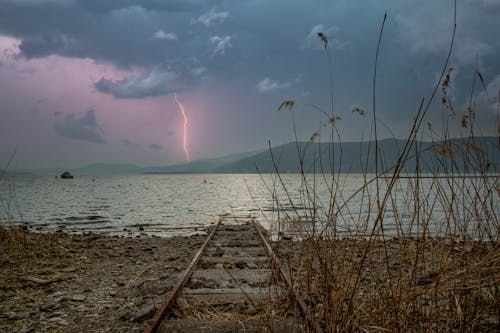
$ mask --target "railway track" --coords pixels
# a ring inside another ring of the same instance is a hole
[[[281,267],[266,239],[264,229],[251,218],[223,217],[215,226],[210,228],[207,238],[189,265],[180,275],[177,283],[167,295],[163,303],[151,321],[145,333],[162,332],[287,332],[322,331],[310,314],[307,306]],[[289,302],[290,296],[295,302]]]

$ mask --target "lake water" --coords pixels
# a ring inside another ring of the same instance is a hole
[[[319,208],[316,213],[317,227],[325,226],[331,194],[335,197],[335,226],[340,234],[359,234],[371,229],[376,210],[374,190],[374,183],[359,192],[365,180],[361,175],[342,175],[336,179],[335,187],[337,191],[330,192],[331,181],[318,176],[308,178],[307,189],[300,175],[283,175],[281,180],[272,175],[253,175],[191,174],[186,175],[138,175],[78,176],[73,179],[62,179],[51,176],[19,175],[14,178],[6,177],[0,180],[0,221],[5,224],[14,223],[25,223],[39,231],[96,232],[125,235],[133,235],[141,233],[162,236],[185,235],[201,232],[208,226],[217,222],[221,216],[253,217],[267,227],[286,216],[296,220],[311,215],[313,204]],[[390,198],[384,216],[384,232],[391,233],[406,232],[415,234],[423,221],[427,221],[429,230],[435,233],[448,233],[465,226],[468,230],[479,223],[487,223],[490,229],[498,225],[496,218],[500,212],[493,202],[490,209],[495,215],[472,211],[469,206],[475,199],[455,195],[454,201],[450,203],[451,191],[446,189],[446,181],[442,187],[435,185],[442,183],[428,180],[419,196],[421,208],[416,215],[414,208],[416,195],[412,191],[412,181],[400,180]],[[446,212],[450,205],[456,205],[455,214],[464,222],[449,226],[450,217]],[[498,193],[491,198],[497,201]]]

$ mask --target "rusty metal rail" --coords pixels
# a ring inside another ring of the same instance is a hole
[[[309,328],[314,332],[320,333],[324,331],[323,330],[312,314],[312,312],[300,294],[298,289],[292,282],[291,278],[285,271],[280,263],[278,258],[267,241],[265,237],[257,226],[255,221],[253,218],[252,221],[260,237],[265,245],[267,251],[271,259],[279,273],[282,279],[286,282],[288,287],[296,302],[299,306],[300,310],[306,321]]]
[[[298,306],[301,314],[304,318],[308,330],[319,333],[323,331],[319,324],[315,319],[310,309],[300,294],[297,286],[293,284],[290,277],[281,266],[278,257],[276,256],[257,222],[253,218],[245,224],[252,224],[259,236],[251,240],[249,244],[259,244],[259,255],[269,257],[269,263],[273,269],[269,270],[269,274],[273,274],[281,283],[285,282],[286,286],[282,289],[285,296],[288,289],[288,295],[291,295]],[[179,277],[178,281],[171,291],[167,294],[163,303],[154,316],[145,332],[146,333],[156,333],[160,328],[164,329],[162,323],[167,314],[172,308],[174,303],[178,297],[188,291],[193,295],[193,291],[189,285],[192,281],[186,284],[192,275],[193,277],[200,273],[200,266],[193,275],[193,271],[204,254],[212,253],[211,248],[207,246],[213,238],[216,243],[215,247],[223,246],[218,244],[217,238],[221,236],[214,237],[219,228],[223,219],[221,218],[209,234],[191,262]],[[231,289],[216,289],[210,290],[206,289],[199,289],[194,293],[200,296],[204,295],[231,294]],[[252,293],[248,288],[240,291],[248,298]],[[232,242],[236,239],[241,242],[242,234],[236,233],[237,237],[231,236]],[[229,227],[224,224],[225,227],[221,231],[222,234],[227,233]],[[205,256],[200,265],[205,265],[207,259]],[[253,229],[249,225],[245,230]],[[233,276],[231,276],[234,281],[238,280]],[[239,246],[237,245],[226,245],[229,246]],[[234,256],[230,258],[234,261]],[[229,275],[229,270],[225,269]]]

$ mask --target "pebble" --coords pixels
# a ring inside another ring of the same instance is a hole
[[[57,322],[59,326],[60,325],[67,325],[68,323],[67,321],[60,317],[53,317],[51,318],[50,318],[46,321],[53,322]]]
[[[259,312],[258,311],[253,305],[249,305],[247,309],[244,310],[245,314],[250,315],[255,315]]]
[[[7,319],[12,320],[17,320],[22,318],[18,313],[14,312],[10,312],[6,313],[6,315]]]
[[[144,305],[136,312],[132,319],[132,321],[137,322],[141,322],[151,318],[154,314],[156,311],[156,307],[153,305]]]
[[[55,310],[60,308],[62,304],[63,300],[62,298],[57,298],[59,299],[53,299],[46,302],[40,305],[39,309],[41,310],[39,311],[45,312],[49,310]]]
[[[243,261],[237,261],[236,263],[235,261],[235,265],[234,263],[235,267],[236,267],[240,269],[245,269],[243,268],[247,267],[247,263]]]
[[[62,312],[58,311],[53,311],[55,312],[48,313],[47,316],[48,318],[59,317],[63,314]]]
[[[218,288],[218,283],[212,280],[205,282],[205,287],[210,289],[214,289]]]
[[[131,287],[139,288],[140,287],[144,285],[145,281],[146,280],[138,280],[134,281],[131,285]]]
[[[66,295],[68,293],[61,291],[57,291],[53,293],[50,296],[54,298],[56,298],[61,297]]]
[[[217,247],[216,250],[213,255],[215,257],[222,257],[224,255],[224,251],[219,247]]]
[[[133,314],[130,310],[126,310],[119,314],[118,318],[121,320],[128,321],[132,320]]]
[[[27,327],[26,327],[18,331],[18,333],[30,333],[35,331],[35,328],[31,327],[33,326],[29,326]]]
[[[84,301],[86,299],[86,295],[76,294],[72,296],[71,295],[70,300],[80,302]]]
[[[176,300],[176,303],[178,307],[182,310],[188,308],[189,306],[189,304],[186,299],[182,297],[178,297]]]

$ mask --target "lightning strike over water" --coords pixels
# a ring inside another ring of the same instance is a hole
[[[187,141],[187,128],[188,122],[186,114],[183,106],[178,99],[176,93],[174,93],[174,98],[179,107],[181,112],[184,119],[184,123],[183,128],[184,129],[183,134],[183,148],[187,159],[190,163],[191,160],[188,148]]]

